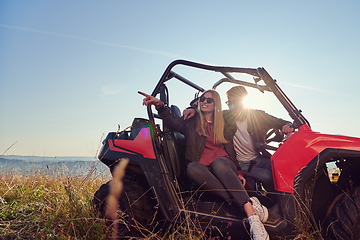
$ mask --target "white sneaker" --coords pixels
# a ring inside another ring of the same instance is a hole
[[[268,209],[264,206],[262,205],[258,199],[259,198],[254,197],[250,197],[250,199],[252,203],[254,209],[256,213],[259,217],[261,222],[264,223],[268,220]]]
[[[258,215],[253,215],[249,217],[248,218],[250,226],[250,232],[252,239],[253,240],[270,240],[269,236],[265,228]]]

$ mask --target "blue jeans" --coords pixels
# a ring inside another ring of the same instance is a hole
[[[188,166],[186,171],[189,178],[199,186],[206,190],[211,190],[215,194],[219,196],[225,200],[229,204],[231,204],[233,199],[237,205],[241,207],[250,200],[248,195],[240,180],[237,175],[237,171],[236,167],[234,163],[230,158],[226,157],[220,157],[213,162],[210,166],[205,166],[198,162],[191,162]]]
[[[271,165],[270,158],[264,156],[260,156],[248,162],[240,162],[240,165],[245,175],[254,178],[256,182],[260,182],[266,190],[267,191],[273,191],[274,189]],[[255,163],[250,171],[251,172],[248,172],[250,164],[251,161],[255,161]]]

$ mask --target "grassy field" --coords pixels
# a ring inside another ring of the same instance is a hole
[[[102,184],[107,182],[111,177],[108,172],[104,173],[91,174],[79,176],[63,174],[51,175],[44,172],[35,172],[31,174],[24,175],[13,172],[9,172],[0,174],[0,239],[56,239],[60,240],[97,239],[111,239],[112,232],[103,219],[97,217],[92,208],[91,203],[95,192]],[[177,239],[181,240],[190,239],[204,239],[204,234],[201,230],[190,227],[188,228],[170,226],[165,232],[164,239]],[[297,227],[299,232],[297,240],[322,239],[316,232],[310,233],[309,221],[302,221]],[[141,239],[162,239],[155,233],[149,232],[148,237]]]
[[[83,176],[68,176],[64,174],[52,175],[47,175],[41,172],[37,172],[27,175],[20,175],[13,172],[9,173],[2,173],[0,176],[0,233],[1,239],[102,239],[106,238],[108,234],[104,220],[97,218],[93,212],[90,203],[96,190],[111,177],[107,174]]]

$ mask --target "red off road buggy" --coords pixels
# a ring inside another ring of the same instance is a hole
[[[176,60],[167,67],[151,95],[159,98],[170,107],[174,114],[181,115],[179,108],[169,102],[169,90],[167,86],[170,81],[179,81],[187,85],[194,94],[206,91],[202,87],[175,72],[174,68],[180,66],[187,73],[194,70],[209,71],[222,76],[213,86],[214,89],[223,83],[240,85],[274,95],[291,118],[296,130],[285,142],[275,129],[270,133],[265,146],[272,154],[271,159],[275,192],[266,192],[255,184],[249,190],[249,195],[256,195],[269,209],[269,220],[264,224],[272,239],[279,237],[293,238],[304,228],[316,238],[333,239],[360,239],[360,138],[322,134],[312,130],[308,121],[290,100],[264,68],[248,68],[213,66],[181,60]],[[216,234],[222,236],[230,235],[236,239],[248,239],[246,216],[235,206],[228,206],[220,199],[195,187],[189,182],[184,173],[185,167],[184,151],[185,143],[183,135],[168,129],[151,107],[147,107],[148,118],[135,118],[130,130],[108,133],[98,158],[112,170],[124,158],[130,159],[124,180],[124,191],[119,199],[120,235],[124,236],[147,235],[162,221],[180,229],[190,221],[193,226],[201,228],[209,235]],[[105,217],[106,205],[105,200],[109,193],[109,183],[105,183],[95,194],[93,204],[100,215]],[[253,76],[253,82],[240,80],[233,76],[240,74]],[[337,166],[336,181],[332,181],[331,166]],[[274,145],[274,140],[281,143]]]

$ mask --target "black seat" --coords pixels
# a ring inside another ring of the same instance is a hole
[[[185,167],[185,137],[181,133],[168,130],[168,129],[164,128],[164,139],[165,147],[167,151],[165,151],[166,162],[168,166],[169,170],[172,169],[171,173],[172,173],[174,177],[179,177],[184,173]],[[181,117],[181,113],[179,108],[175,105],[171,105],[170,108],[171,112],[175,114],[176,116]]]

